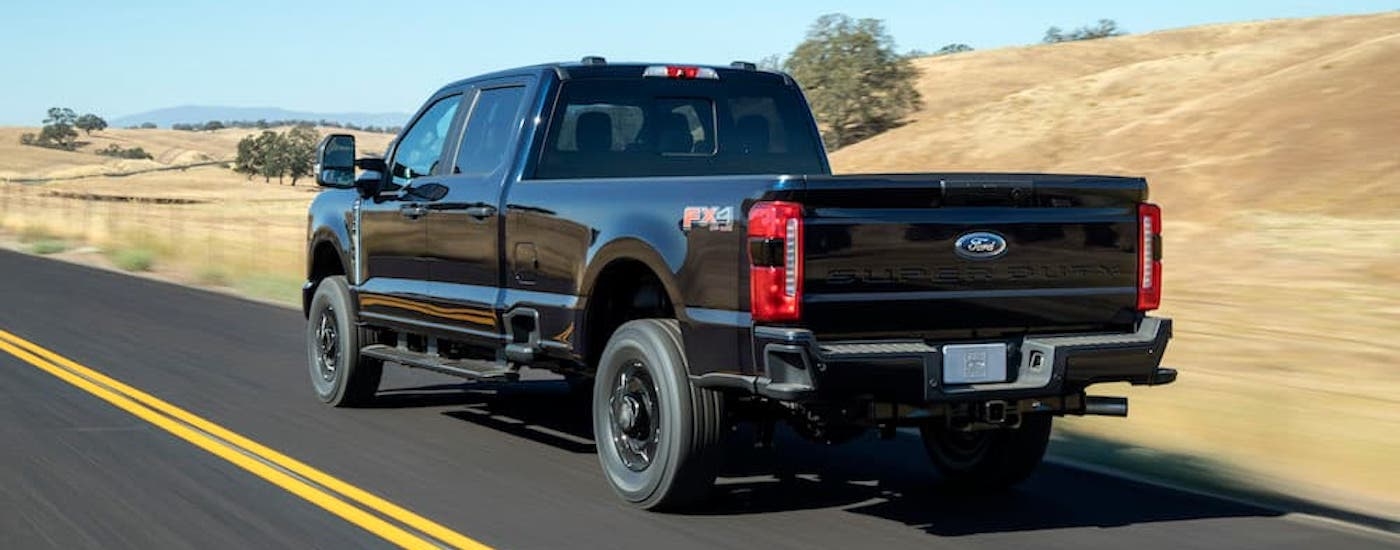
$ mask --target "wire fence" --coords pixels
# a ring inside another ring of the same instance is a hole
[[[267,298],[295,300],[304,268],[305,224],[305,201],[282,199],[228,198],[206,199],[100,195],[62,192],[35,185],[0,183],[0,228],[18,236],[21,245],[39,253],[100,252],[113,266],[133,271],[155,271],[188,281],[217,286],[233,286],[246,293]]]

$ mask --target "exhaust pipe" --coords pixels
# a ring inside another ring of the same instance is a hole
[[[1098,415],[1124,417],[1128,416],[1128,399],[1124,397],[1086,396],[1084,403],[1084,415]]]

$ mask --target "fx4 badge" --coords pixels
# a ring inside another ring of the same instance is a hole
[[[695,228],[707,228],[711,231],[729,232],[733,230],[734,219],[732,206],[710,206],[706,207],[688,206],[684,208],[681,224],[682,231],[688,233]]]

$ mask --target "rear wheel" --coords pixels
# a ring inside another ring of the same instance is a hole
[[[600,462],[611,487],[626,501],[644,509],[675,509],[700,502],[712,487],[720,461],[724,406],[723,394],[694,386],[690,382],[677,321],[648,319],[627,322],[613,334],[602,356],[594,381],[592,402],[594,431]]]
[[[955,487],[976,490],[998,490],[1017,484],[1029,476],[1042,460],[1050,437],[1053,416],[1046,414],[1025,415],[1019,428],[967,432],[950,428],[944,423],[927,424],[921,428],[922,439],[927,453],[948,484]]]
[[[382,373],[382,361],[361,356],[360,349],[369,340],[367,332],[357,325],[348,285],[343,276],[331,276],[321,281],[313,298],[309,312],[307,330],[307,342],[308,364],[313,388],[319,400],[336,407],[366,406],[374,399]]]

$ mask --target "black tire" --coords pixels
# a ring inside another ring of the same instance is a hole
[[[725,401],[722,393],[691,385],[678,325],[674,320],[647,319],[628,322],[615,331],[604,350],[595,376],[592,402],[594,431],[600,462],[611,488],[627,502],[647,510],[674,510],[700,503],[712,488],[721,461]]]
[[[1019,428],[969,432],[964,432],[947,427],[944,423],[938,422],[920,427],[925,449],[934,464],[943,476],[946,484],[954,488],[978,491],[993,491],[1008,488],[1026,479],[1042,461],[1051,433],[1053,416],[1046,414],[1031,414],[1023,417]]]
[[[343,276],[330,276],[320,282],[314,295],[309,312],[307,328],[307,347],[309,372],[316,395],[323,402],[336,407],[366,406],[372,402],[379,385],[382,372],[382,361],[364,357],[359,352],[368,339],[367,331],[359,328],[348,285]]]

